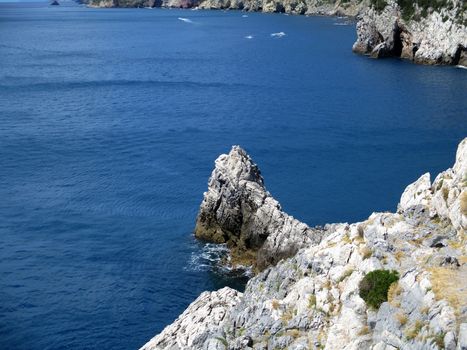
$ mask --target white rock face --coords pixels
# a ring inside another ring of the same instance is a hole
[[[396,56],[412,60],[417,63],[428,64],[442,64],[467,65],[467,27],[465,26],[467,15],[462,1],[453,0],[445,7],[431,12],[427,9],[418,9],[416,16],[408,20],[403,18],[401,10],[396,1],[390,0],[382,12],[378,12],[373,8],[368,8],[361,16],[357,25],[357,40],[352,49],[358,53],[370,55],[376,57]]]
[[[460,235],[464,235],[467,228],[467,194],[466,190],[467,170],[467,142],[465,138],[459,145],[456,155],[456,161],[453,167],[439,174],[433,183],[430,182],[430,174],[426,173],[415,182],[408,186],[403,193],[398,207],[399,211],[407,211],[419,206],[423,207],[430,212],[431,217],[438,216],[445,219],[448,219]]]
[[[196,237],[218,243],[227,243],[234,251],[232,256],[242,260],[245,255],[254,256],[252,263],[260,270],[268,266],[276,263],[281,259],[292,256],[302,247],[321,241],[322,231],[311,228],[283,212],[279,204],[266,190],[259,170],[245,151],[238,146],[234,146],[229,154],[220,156],[215,162],[215,168],[210,178],[207,191],[201,204],[197,220],[195,232]]]
[[[239,302],[242,293],[227,287],[214,292],[204,292],[179,316],[175,322],[168,326],[158,335],[152,339],[141,348],[141,350],[175,349],[201,349],[208,346],[214,349],[218,346],[222,345],[222,340],[224,336],[223,328],[228,312]],[[213,336],[218,333],[218,340]],[[224,349],[223,345],[220,349]]]
[[[323,1],[315,0],[229,0],[203,0],[199,2],[199,8],[206,9],[241,9],[247,11],[278,12],[282,12],[294,14],[323,15],[336,15],[355,16],[368,5],[365,1],[355,0],[351,0],[344,2]]]
[[[399,206],[399,210],[406,210],[413,206],[420,205],[428,205],[432,197],[431,188],[430,174],[426,173],[420,177],[417,181],[408,186],[402,194]]]
[[[388,4],[381,13],[375,10],[369,0],[347,0],[343,1],[319,0],[159,0],[81,0],[92,7],[158,7],[181,8],[220,9],[230,9],[248,11],[272,12],[296,14],[358,17],[357,28],[357,40],[353,46],[353,52],[379,57],[396,56],[412,60],[417,63],[428,64],[450,64],[467,66],[467,15],[463,0],[447,0],[443,7],[434,11],[429,7],[423,9],[415,6],[416,17],[404,21],[401,11],[395,0],[379,1]]]
[[[398,213],[373,213],[366,221],[352,224],[333,224],[325,226],[323,237],[319,243],[310,243],[299,250],[293,257],[282,260],[250,279],[243,294],[227,289],[212,293],[203,293],[180,317],[177,321],[146,345],[143,349],[227,349],[231,350],[250,349],[345,349],[349,350],[372,349],[446,349],[459,350],[467,348],[467,291],[465,285],[467,278],[467,249],[465,231],[465,203],[461,197],[466,190],[467,138],[459,146],[454,167],[437,176],[432,185],[428,173],[408,187],[402,196]],[[398,271],[399,280],[391,286],[387,294],[388,300],[375,309],[370,309],[360,295],[360,283],[366,274],[377,269]],[[258,169],[241,162],[244,166],[234,166],[234,178],[262,185]],[[224,155],[221,160],[223,170],[230,163]],[[253,177],[245,175],[246,168],[248,173],[257,175]]]

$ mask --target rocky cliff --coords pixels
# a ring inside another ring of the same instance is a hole
[[[371,55],[376,58],[392,56],[411,60],[417,63],[426,64],[432,64],[467,65],[467,8],[463,1],[454,0],[432,1],[427,1],[424,7],[415,2],[395,1],[389,0],[382,9],[371,7],[361,15],[356,27],[357,31],[357,40],[353,46],[354,52]]]
[[[315,15],[331,15],[355,16],[367,8],[369,3],[365,0],[346,0],[342,1],[326,0],[225,0],[82,0],[90,6],[95,7],[159,7],[188,8],[197,7],[201,9],[229,9],[249,11],[272,12]]]
[[[232,9],[248,11],[277,12],[296,14],[337,16],[348,16],[357,18],[357,40],[353,46],[354,52],[371,56],[375,58],[390,57],[399,57],[423,64],[443,64],[467,66],[467,6],[464,0],[419,0],[415,1],[401,0],[84,0],[89,6],[98,7],[165,7],[186,8],[197,7],[203,9]]]
[[[300,248],[320,241],[323,231],[319,229],[313,229],[295,219],[282,211],[278,202],[266,191],[260,171],[243,149],[238,146],[234,146],[228,155],[221,155],[215,162],[215,168],[209,181],[208,188],[200,207],[195,230],[195,237],[217,243],[226,243],[231,250],[232,264],[242,264],[253,265],[257,271],[274,264],[280,260],[294,255]]]
[[[467,251],[467,137],[459,145],[454,166],[440,174],[431,183],[430,174],[425,174],[404,190],[396,213],[373,213],[365,222],[326,225],[322,240],[308,240],[293,256],[267,268],[249,281],[243,294],[227,287],[215,292],[205,292],[171,325],[144,346],[144,350],[167,349],[307,349],[438,349],[467,350]],[[244,151],[236,146],[230,154],[219,157],[202,205],[198,225],[207,225],[208,229],[201,229],[204,234],[228,240],[235,230],[230,229],[225,234],[223,217],[239,219],[229,211],[238,205],[225,203],[230,198],[251,216],[258,215],[258,210],[243,209],[243,204],[255,200],[242,193],[252,186],[251,193],[261,193],[262,198],[271,198],[264,190],[263,182],[258,169]],[[381,293],[380,279],[368,289],[368,276],[383,271],[399,277]],[[361,292],[364,290],[378,292],[382,298],[376,305]],[[210,203],[212,198],[217,198],[226,211],[213,210]],[[240,187],[243,201],[235,196]]]

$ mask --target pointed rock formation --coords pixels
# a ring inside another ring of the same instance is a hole
[[[224,287],[219,292],[203,293],[175,322],[144,346],[144,350],[180,350],[307,349],[346,350],[369,349],[432,349],[467,350],[467,296],[465,284],[467,277],[467,216],[467,138],[459,146],[454,166],[438,175],[431,185],[429,173],[407,187],[402,196],[397,213],[374,213],[366,220],[360,223],[326,225],[326,232],[319,244],[307,244],[292,257],[281,261],[250,279],[243,294]],[[265,190],[259,170],[243,150],[235,146],[230,153],[219,158],[201,208],[198,227],[200,233],[210,233],[219,241],[244,242],[244,237],[251,237],[263,250],[271,236],[271,232],[261,245],[261,239],[255,241],[258,227],[280,233],[289,217],[273,205],[266,213],[277,213],[267,218],[283,218],[276,221],[258,219],[257,215],[267,199],[274,201]],[[396,270],[401,279],[391,285],[387,293],[387,300],[376,309],[367,306],[359,291],[362,278],[371,271],[380,270]]]
[[[307,245],[320,243],[322,235],[322,230],[311,228],[283,212],[279,204],[264,187],[264,183],[259,169],[243,149],[238,146],[234,146],[229,154],[221,155],[215,162],[215,168],[209,180],[208,188],[200,207],[195,230],[195,237],[217,243],[226,243],[231,250],[232,264],[254,265],[258,271],[268,266],[276,264],[279,260],[293,256],[300,248]]]

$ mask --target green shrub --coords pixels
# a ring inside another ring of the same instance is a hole
[[[384,9],[387,5],[387,4],[386,0],[371,0],[371,1],[372,6],[376,9],[376,11],[380,12],[384,10]]]
[[[368,306],[373,308],[378,309],[380,305],[388,300],[388,291],[391,284],[399,280],[399,275],[397,271],[383,270],[374,270],[365,275],[359,285],[359,294],[362,299],[366,302]]]
[[[415,12],[415,8],[414,6],[416,2],[409,0],[397,0],[397,2],[401,9],[403,19],[406,20],[410,20],[413,16]]]
[[[413,18],[415,13],[415,4],[421,9],[421,17],[426,17],[428,13],[428,9],[434,10],[438,11],[443,8],[452,9],[452,0],[415,0],[417,1],[409,0],[396,0],[400,8],[401,8],[402,16],[405,20],[409,20]]]

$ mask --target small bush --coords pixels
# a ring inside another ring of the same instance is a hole
[[[402,289],[399,284],[395,282],[391,284],[388,290],[387,297],[387,299],[392,305],[397,307],[401,305],[396,300],[396,298],[402,293]]]
[[[284,311],[281,316],[281,319],[283,323],[286,323],[292,319],[294,315],[294,310],[288,309]]]
[[[401,261],[404,257],[404,252],[402,251],[397,251],[394,255],[397,261],[397,262],[401,262]]]
[[[416,320],[414,324],[412,326],[406,333],[405,335],[406,335],[407,340],[411,340],[417,337],[419,333],[423,326],[423,324],[420,320]]]
[[[362,256],[363,261],[364,260],[367,259],[371,257],[373,253],[371,249],[366,246],[363,246],[359,251]]]
[[[370,330],[368,326],[366,326],[362,327],[358,332],[357,335],[360,336],[366,335],[370,333]]]
[[[222,337],[215,337],[215,339],[219,341],[223,344],[226,349],[228,348],[228,343],[226,339]]]
[[[430,11],[427,10],[431,10],[440,11],[443,7],[448,9],[452,8],[452,1],[448,0],[415,0],[417,1],[409,0],[396,0],[400,8],[401,8],[402,16],[405,20],[409,20],[413,18],[415,14],[415,4],[421,9],[421,16],[426,17]]]
[[[387,2],[384,0],[371,0],[371,3],[374,8],[379,12],[383,11],[386,6],[387,6]]]
[[[299,337],[300,335],[300,331],[297,329],[291,329],[286,333],[295,339]]]
[[[308,308],[311,309],[315,308],[316,306],[316,296],[314,294],[310,294],[308,300]]]
[[[395,316],[398,321],[401,325],[402,326],[403,326],[407,323],[408,319],[407,315],[404,313],[400,312],[395,315]]]
[[[428,306],[425,306],[421,308],[420,311],[421,314],[427,315],[430,309]]]
[[[433,342],[439,347],[437,348],[443,349],[445,348],[444,343],[445,332],[441,332],[433,336]]]
[[[369,307],[373,308],[378,309],[380,305],[388,300],[388,291],[391,284],[399,280],[399,275],[397,271],[381,270],[374,270],[365,275],[359,285],[360,292],[359,293],[360,297],[366,302]]]

